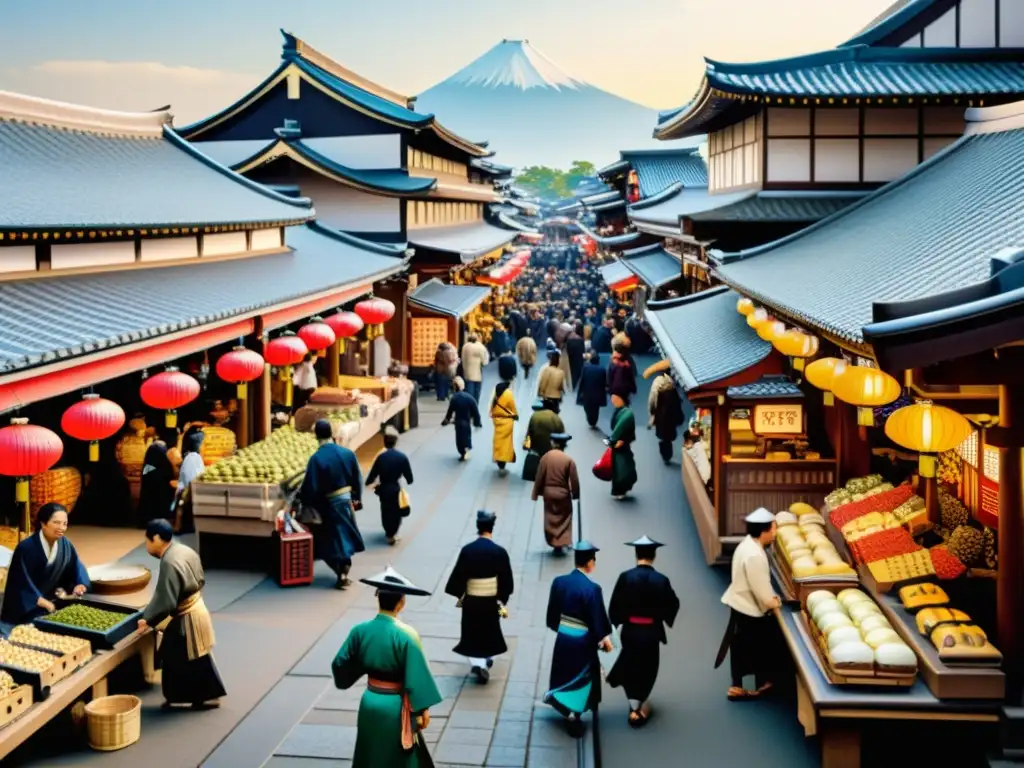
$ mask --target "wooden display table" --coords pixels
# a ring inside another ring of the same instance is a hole
[[[93,699],[107,695],[107,678],[110,673],[126,661],[136,656],[140,656],[147,681],[153,679],[155,655],[155,634],[149,628],[144,634],[134,633],[120,642],[111,650],[98,652],[84,666],[53,686],[47,699],[33,704],[26,714],[0,730],[0,761],[34,734],[53,718],[91,688]]]
[[[796,667],[797,715],[807,737],[818,736],[821,742],[822,768],[861,768],[861,751],[864,725],[870,721],[934,721],[938,729],[946,722],[998,724],[1001,701],[939,701],[919,677],[911,688],[896,690],[877,690],[833,685],[829,682],[818,658],[808,645],[812,642],[798,620],[799,611],[785,607],[774,612]]]

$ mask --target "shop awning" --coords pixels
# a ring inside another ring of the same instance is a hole
[[[772,352],[772,345],[760,339],[736,310],[736,303],[741,296],[725,287],[717,287],[697,294],[669,301],[647,303],[645,318],[655,335],[663,353],[669,360],[684,390],[689,391],[739,373],[761,362]]]
[[[5,331],[0,347],[0,376],[148,342],[181,332],[199,333],[205,326],[274,311],[281,306],[334,293],[355,285],[367,285],[405,269],[404,248],[374,244],[311,224],[285,230],[290,252],[157,268],[142,268],[85,275],[56,276],[0,283],[0,325]],[[0,410],[7,406],[0,377]]]
[[[610,289],[615,290],[623,290],[629,287],[634,287],[638,282],[637,277],[620,261],[617,260],[609,264],[604,265],[600,269],[603,279]]]
[[[663,248],[660,244],[651,245],[623,252],[621,256],[621,262],[644,283],[651,288],[659,288],[673,281],[682,277],[681,261]]]
[[[485,254],[500,248],[514,239],[518,232],[496,227],[482,220],[470,224],[412,229],[407,233],[412,247],[429,249],[458,255],[463,263],[468,263]]]
[[[576,223],[581,231],[588,237],[600,245],[608,249],[617,248],[632,243],[640,237],[640,232],[628,232],[618,235],[604,237],[599,235],[581,222]]]
[[[435,277],[419,286],[407,296],[409,303],[428,311],[457,318],[461,318],[473,311],[490,295],[492,289],[482,286],[465,286],[445,284]]]

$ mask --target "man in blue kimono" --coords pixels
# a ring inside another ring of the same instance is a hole
[[[453,387],[455,394],[450,398],[448,411],[441,425],[446,426],[454,420],[455,426],[456,446],[461,462],[469,459],[472,446],[472,427],[481,428],[482,424],[479,408],[475,399],[465,391],[465,385],[461,377],[456,377],[453,381]]]
[[[546,619],[546,626],[557,633],[553,654],[549,684],[550,689],[543,698],[565,717],[571,734],[576,737],[582,736],[581,716],[599,703],[601,696],[601,679],[598,651],[612,651],[612,627],[605,607],[601,587],[589,578],[596,566],[597,547],[585,540],[580,540],[574,546],[575,569],[568,574],[556,577],[551,586]]]
[[[607,370],[601,363],[600,354],[596,351],[591,353],[588,363],[583,366],[577,396],[577,403],[583,406],[590,429],[597,429],[600,409],[606,406],[608,401],[607,392]]]
[[[351,583],[348,575],[354,554],[366,550],[354,516],[354,510],[361,508],[361,498],[363,481],[357,457],[351,450],[335,443],[330,422],[322,419],[316,422],[314,429],[320,446],[308,462],[300,496],[302,503],[315,509],[323,520],[316,538],[317,557],[328,564],[337,575],[336,589],[346,589]]]
[[[476,520],[478,538],[462,548],[445,588],[446,593],[456,598],[462,611],[460,641],[452,650],[469,659],[473,673],[482,684],[488,682],[494,657],[508,651],[499,620],[508,615],[505,606],[513,592],[514,584],[509,555],[505,549],[493,541],[493,531],[496,521],[496,513],[479,509]]]

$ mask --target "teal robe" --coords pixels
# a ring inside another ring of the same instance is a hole
[[[612,484],[612,495],[619,496],[624,494],[633,488],[638,479],[636,464],[631,445],[636,439],[635,417],[630,407],[626,405],[614,411],[612,422],[612,432],[608,440],[613,447]],[[621,440],[624,444],[622,448],[614,448],[615,444]]]
[[[341,689],[348,689],[364,675],[401,683],[408,698],[415,722],[416,714],[440,703],[442,699],[429,668],[418,634],[415,629],[386,614],[378,614],[375,618],[354,627],[332,663],[332,670],[336,686]],[[395,694],[376,692],[368,689],[362,696],[357,721],[358,730],[353,768],[428,768],[433,764],[421,735],[416,734],[414,749],[408,752],[402,749],[401,736],[402,697]]]

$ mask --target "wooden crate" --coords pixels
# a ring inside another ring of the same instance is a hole
[[[0,695],[0,729],[6,726],[29,710],[33,703],[32,687],[28,685],[19,685],[4,695]]]
[[[194,517],[229,517],[268,520],[273,520],[278,511],[284,506],[284,501],[276,487],[265,483],[212,483],[195,480],[191,487]]]
[[[82,643],[72,652],[62,654],[52,649],[15,641],[8,641],[14,645],[54,655],[60,665],[61,673],[59,679],[66,677],[89,661],[92,656],[91,643],[87,640],[82,638]]]
[[[839,670],[832,666],[827,650],[826,638],[819,630],[805,610],[802,607],[797,620],[797,625],[805,636],[813,656],[830,683],[834,685],[874,686],[910,688],[916,680],[917,674],[890,673],[877,670]]]

